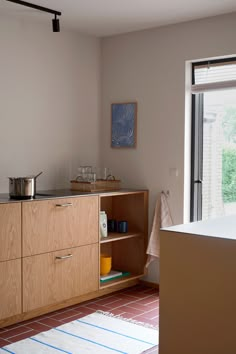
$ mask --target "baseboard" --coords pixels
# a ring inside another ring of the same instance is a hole
[[[154,288],[159,290],[159,284],[153,282],[149,282],[144,280],[139,280],[139,284],[149,287]]]

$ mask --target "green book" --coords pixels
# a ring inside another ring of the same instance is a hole
[[[103,282],[107,282],[114,279],[122,278],[126,276],[129,276],[130,274],[130,272],[122,272],[122,273],[118,275],[114,275],[110,277],[109,276],[108,274],[107,276],[105,279],[101,279],[100,277],[100,282],[105,283]]]

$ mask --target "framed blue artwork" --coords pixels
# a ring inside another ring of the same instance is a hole
[[[137,122],[137,102],[129,102],[127,103],[113,103],[111,106],[111,148],[136,148]]]

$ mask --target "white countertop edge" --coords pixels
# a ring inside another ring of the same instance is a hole
[[[224,238],[229,239],[236,240],[236,215],[228,215],[230,216],[225,216],[213,219],[212,219],[177,225],[165,228],[161,228],[162,231],[168,231],[180,233],[185,233],[189,234],[205,236],[210,237]]]

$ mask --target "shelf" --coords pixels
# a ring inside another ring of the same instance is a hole
[[[104,254],[110,256],[112,259],[112,268],[115,270],[119,270],[125,272],[129,272],[129,275],[118,277],[120,278],[110,279],[103,282],[99,282],[99,289],[107,292],[113,289],[114,291],[120,287],[128,286],[138,282],[139,278],[143,277],[144,268],[146,260],[146,253],[148,234],[148,191],[121,191],[119,192],[106,193],[100,196],[100,210],[105,212],[107,215],[107,219],[119,221],[126,220],[128,223],[129,228],[127,233],[109,232],[107,237],[103,237],[99,240],[100,250],[100,255]]]
[[[138,237],[142,237],[143,235],[143,233],[137,232],[129,232],[127,233],[109,233],[108,236],[100,239],[100,243],[105,243],[117,241],[122,240]]]
[[[116,284],[120,284],[131,280],[137,279],[143,276],[145,274],[131,274],[131,275],[123,277],[123,278],[112,279],[112,280],[102,283],[100,281],[100,287],[98,288],[102,289],[112,286]]]

